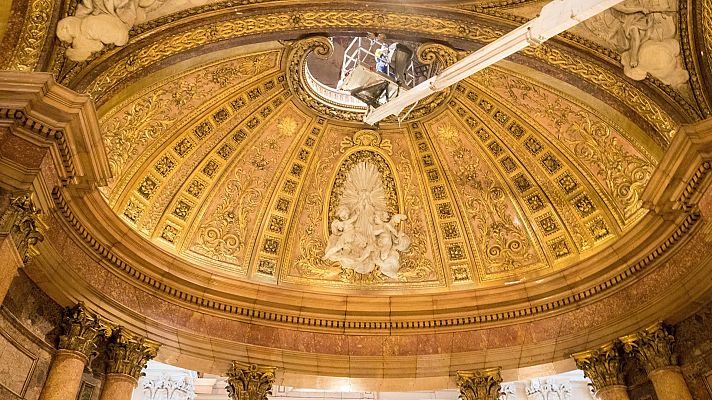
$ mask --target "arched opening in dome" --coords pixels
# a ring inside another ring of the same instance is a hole
[[[437,65],[427,65],[420,63],[415,55],[420,43],[408,41],[399,41],[388,39],[381,35],[369,34],[365,36],[340,36],[330,37],[334,51],[328,59],[322,59],[312,53],[307,59],[305,73],[308,86],[319,99],[333,105],[366,110],[367,105],[376,108],[390,99],[422,82],[435,74]]]

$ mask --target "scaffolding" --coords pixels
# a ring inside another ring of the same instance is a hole
[[[341,70],[340,81],[343,81],[358,65],[362,65],[372,71],[376,71],[376,50],[386,47],[390,45],[375,37],[355,37],[347,47],[345,51]],[[403,84],[407,87],[413,87],[416,83],[415,63],[411,60],[408,64],[405,74],[406,78]],[[389,78],[393,76],[389,63],[386,63],[387,70],[385,75]]]

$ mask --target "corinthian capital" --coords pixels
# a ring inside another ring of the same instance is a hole
[[[660,368],[677,365],[677,358],[673,351],[674,336],[670,333],[670,329],[661,322],[659,322],[649,327],[632,335],[626,336],[621,338],[626,352],[634,355],[648,373]]]
[[[236,362],[233,362],[227,374],[228,378],[226,389],[231,400],[267,400],[267,396],[271,394],[272,386],[275,380],[275,367],[260,367],[254,364],[248,365]]]
[[[620,385],[625,385],[624,376],[622,372],[622,358],[619,350],[620,344],[617,342],[611,342],[596,349],[577,353],[572,355],[576,362],[577,367],[584,372],[585,376],[590,379],[596,391],[600,390],[606,387]]]
[[[502,380],[500,373],[501,368],[490,368],[468,371],[457,371],[457,383],[459,388],[461,400],[495,400],[499,399],[500,387]]]
[[[156,356],[160,344],[135,334],[122,327],[118,327],[112,334],[107,345],[107,373],[113,373],[126,375],[138,379],[142,370],[148,361],[152,359]]]
[[[79,352],[86,356],[89,361],[97,352],[98,346],[98,342],[106,333],[110,334],[111,330],[106,324],[102,322],[98,316],[85,308],[84,304],[81,302],[73,307],[68,307],[64,310],[61,324],[62,334],[59,340],[59,349],[68,350]]]
[[[22,260],[26,264],[30,258],[30,251],[36,243],[44,240],[44,236],[38,230],[40,210],[34,205],[31,192],[18,192],[10,196],[10,205],[0,219],[0,231],[5,232],[9,232],[14,243]]]

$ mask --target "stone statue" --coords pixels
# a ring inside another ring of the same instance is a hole
[[[75,15],[64,18],[57,23],[57,35],[59,39],[72,45],[66,50],[66,55],[70,60],[80,62],[89,58],[92,53],[102,50],[104,45],[111,44],[118,46],[123,46],[128,42],[129,32],[134,26],[152,19],[184,9],[201,5],[214,0],[81,0],[77,7]]]
[[[93,53],[101,50],[105,44],[113,44],[119,46],[125,45],[128,41],[128,32],[136,24],[146,20],[146,13],[162,5],[162,0],[82,0],[77,7],[75,15],[64,18],[57,23],[57,35],[61,41],[70,43],[71,47],[66,50],[66,56],[72,61],[84,61]]]
[[[676,28],[675,15],[677,11],[677,0],[626,0],[586,22],[586,26],[595,34],[605,40],[616,50],[620,52],[625,74],[634,80],[642,80],[649,73],[666,84],[673,86],[680,86],[689,80],[689,74],[682,66],[680,58],[680,45],[676,37]]]
[[[362,274],[368,274],[378,266],[382,274],[395,279],[400,265],[400,252],[407,251],[410,245],[410,239],[398,225],[407,218],[404,214],[396,214],[390,217],[386,209],[386,194],[377,168],[369,162],[360,162],[349,171],[336,213],[336,218],[332,221],[330,234],[323,259],[338,262],[343,267]]]

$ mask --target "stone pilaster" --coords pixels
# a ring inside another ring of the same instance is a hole
[[[601,400],[628,400],[627,390],[625,384],[624,375],[622,371],[622,357],[619,350],[620,344],[617,342],[612,342],[595,349],[577,353],[572,355],[576,362],[577,367],[583,371],[586,377],[590,379],[596,392],[596,397]]]
[[[64,310],[62,321],[60,325],[62,332],[59,342],[59,349],[55,355],[39,400],[74,400],[79,390],[84,369],[87,364],[97,353],[100,340],[110,329],[105,323],[101,322],[100,318],[86,309],[82,302],[75,306]]]
[[[457,382],[460,393],[460,398],[464,400],[498,400],[500,393],[500,387],[502,380],[500,372],[502,368],[490,368],[468,371],[457,371]]]
[[[100,400],[130,400],[141,373],[147,362],[155,357],[160,345],[156,342],[139,336],[122,327],[118,327],[113,332],[107,343],[107,366],[105,378],[102,388]]]
[[[271,394],[272,386],[275,380],[275,374],[276,368],[272,367],[260,367],[254,364],[248,365],[236,362],[233,362],[227,373],[228,378],[226,387],[230,400],[267,400],[267,396]]]
[[[675,339],[670,330],[661,321],[651,326],[634,334],[621,338],[625,351],[636,357],[647,373],[654,387],[659,400],[693,400],[677,363],[677,357],[673,350],[673,346]]]
[[[10,195],[10,203],[0,217],[0,302],[1,304],[18,269],[28,262],[34,251],[34,245],[45,238],[38,230],[39,221],[38,217],[41,211],[35,207],[30,192],[18,192]]]
[[[27,264],[32,254],[33,246],[39,242],[44,240],[44,236],[38,231],[40,210],[34,205],[31,192],[18,192],[10,195],[10,204],[0,220],[0,232],[8,232],[16,246],[23,262]]]

